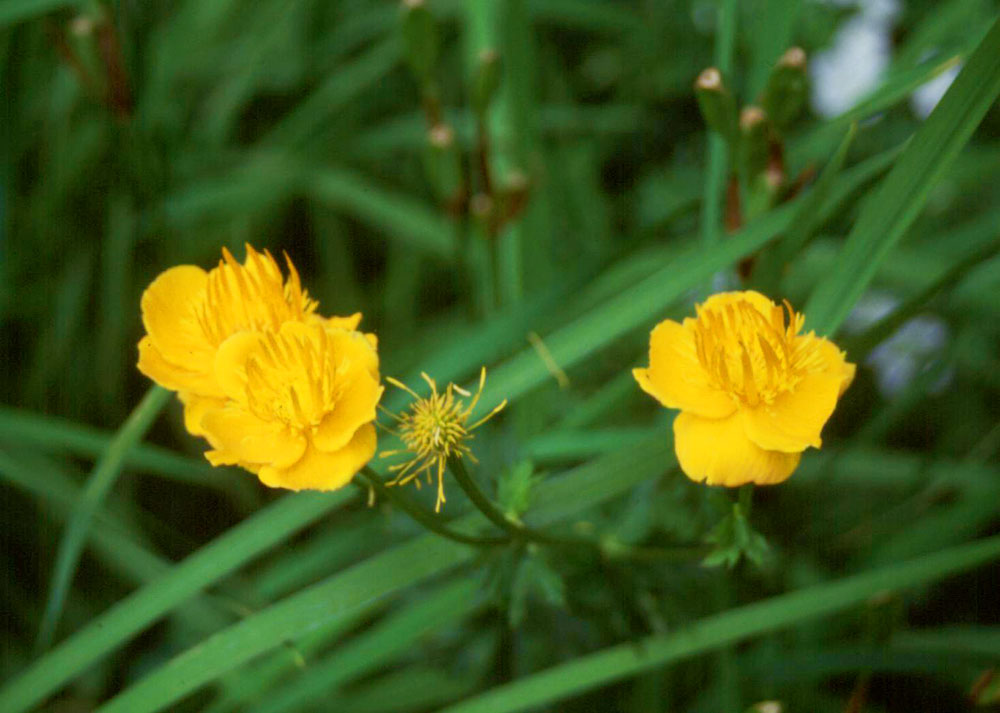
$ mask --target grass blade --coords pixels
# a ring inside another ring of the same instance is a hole
[[[172,395],[164,389],[154,386],[146,394],[120,429],[95,467],[67,526],[59,547],[54,568],[50,590],[38,636],[37,647],[41,651],[47,649],[54,636],[79,559],[87,539],[91,524],[107,493],[114,485],[121,470],[126,453],[141,439]]]
[[[322,659],[311,663],[309,669],[286,686],[275,691],[257,706],[249,709],[253,713],[282,713],[300,710],[320,701],[344,683],[386,664],[428,634],[442,629],[466,616],[477,603],[476,592],[478,584],[474,579],[463,578],[435,592],[421,593],[413,604],[394,613],[368,631],[354,639],[339,646],[329,655]]]
[[[783,629],[801,622],[832,614],[857,604],[882,591],[916,586],[980,566],[1000,557],[1000,535],[982,541],[946,550],[901,564],[845,578],[836,582],[814,586],[727,611],[698,621],[678,633],[650,637],[637,642],[620,644],[557,666],[497,688],[444,709],[439,713],[511,713],[548,704],[645,671],[720,648],[754,636]]]
[[[100,708],[101,713],[142,713],[159,710],[256,656],[341,617],[350,616],[357,608],[470,561],[476,550],[433,535],[424,535],[375,556],[304,590],[220,632],[177,657]],[[548,524],[627,491],[638,482],[663,472],[671,450],[668,437],[639,448],[629,448],[591,462],[539,486],[531,523]],[[460,526],[482,527],[486,521],[476,513],[457,521]],[[25,708],[6,705],[8,699],[0,695],[0,706],[6,712],[17,713]],[[19,680],[15,682],[22,696],[34,692]]]
[[[968,140],[1000,91],[1000,64],[996,59],[1000,52],[1000,19],[997,19],[943,98],[905,149],[892,170],[865,205],[832,272],[817,285],[804,310],[810,326],[823,335],[835,332],[854,304],[870,283],[882,261],[920,213],[933,186]]]
[[[37,16],[64,8],[83,5],[80,0],[8,0],[0,6],[0,30],[6,26],[29,20]]]
[[[159,579],[124,599],[83,629],[69,637],[18,677],[0,689],[0,710],[10,713],[27,710],[107,653],[123,643],[195,594],[346,502],[354,495],[350,490],[326,494],[302,494],[283,497],[276,503],[232,528],[211,543],[177,565]]]
[[[423,252],[448,259],[455,254],[454,229],[448,221],[431,209],[410,197],[392,193],[380,187],[374,186],[365,179],[341,169],[328,168],[315,172],[307,181],[306,191],[313,199],[322,204],[332,206],[385,231],[400,242]]]

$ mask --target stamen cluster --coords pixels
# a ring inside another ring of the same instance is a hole
[[[479,386],[474,395],[451,382],[442,392],[438,392],[436,382],[425,373],[420,374],[432,390],[429,396],[423,398],[400,381],[386,377],[387,382],[404,390],[415,399],[408,409],[400,414],[390,414],[397,422],[396,429],[391,429],[402,441],[405,448],[382,452],[382,458],[407,453],[411,456],[406,462],[390,466],[389,470],[396,476],[388,485],[404,485],[412,481],[420,488],[420,476],[426,473],[428,485],[431,481],[432,472],[436,472],[438,488],[435,510],[439,511],[445,500],[443,477],[449,458],[467,458],[476,463],[476,459],[467,443],[474,437],[472,432],[506,407],[506,399],[483,417],[470,425],[469,420],[479,401],[485,384],[486,368],[481,370]],[[467,404],[455,394],[471,399]]]

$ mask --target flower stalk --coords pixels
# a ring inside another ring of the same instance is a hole
[[[489,547],[507,544],[511,541],[509,537],[495,537],[470,535],[456,531],[446,526],[439,517],[425,510],[407,496],[399,488],[390,488],[381,477],[370,468],[366,466],[359,471],[358,478],[365,485],[371,488],[378,495],[390,501],[408,515],[419,524],[438,535],[459,543],[481,547]]]

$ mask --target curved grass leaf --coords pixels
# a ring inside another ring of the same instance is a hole
[[[92,521],[107,493],[113,486],[120,472],[127,452],[141,439],[172,395],[162,387],[154,386],[146,394],[109,444],[101,459],[97,462],[78,503],[71,516],[58,549],[48,598],[41,623],[37,644],[39,650],[47,649],[55,633],[77,565],[87,539]]]
[[[302,494],[287,496],[234,527],[151,583],[122,600],[83,629],[69,637],[0,689],[0,710],[10,713],[29,709],[108,652],[119,646],[198,592],[349,500],[354,493],[344,490],[327,494]]]
[[[358,608],[470,561],[476,550],[433,535],[424,535],[388,550],[308,588],[220,632],[178,656],[100,708],[101,713],[141,713],[160,710],[194,690],[262,653],[340,618],[351,616]],[[629,448],[599,459],[539,485],[531,523],[548,524],[622,493],[643,480],[661,473],[670,461],[670,441],[666,437],[639,448]],[[477,512],[458,521],[464,527],[482,527],[486,522]],[[24,707],[1,707],[5,712],[16,713]],[[20,685],[21,700],[32,690]],[[0,705],[9,699],[0,695]]]
[[[873,278],[880,264],[920,213],[934,185],[967,141],[1000,92],[1000,18],[993,25],[945,95],[905,149],[893,168],[866,203],[846,241],[836,265],[826,278],[819,282],[804,309],[810,327],[822,334],[834,333]]]
[[[762,634],[783,629],[801,622],[832,614],[863,602],[879,592],[924,584],[982,565],[1000,557],[1000,535],[871,572],[851,576],[835,582],[815,586],[736,608],[697,621],[677,633],[650,637],[636,642],[617,645],[534,674],[443,709],[440,713],[511,713],[549,704],[628,677]]]

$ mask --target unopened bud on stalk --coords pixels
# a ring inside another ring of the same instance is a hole
[[[477,116],[481,117],[485,115],[500,85],[501,75],[500,58],[497,52],[490,47],[480,52],[477,58],[471,79],[470,96],[472,107]]]
[[[492,214],[494,205],[492,199],[487,195],[483,193],[476,193],[470,200],[469,207],[470,213],[474,218],[484,221],[488,220]]]
[[[500,221],[504,223],[517,217],[524,209],[529,197],[531,185],[529,177],[522,171],[518,169],[513,169],[506,175],[499,196],[500,204]]]
[[[784,707],[780,701],[764,701],[755,704],[748,709],[747,709],[746,713],[784,713]]]
[[[792,47],[784,53],[771,72],[761,100],[762,105],[773,123],[780,130],[787,129],[800,114],[807,98],[808,90],[807,58],[805,51],[798,47]]]
[[[751,105],[744,108],[740,115],[739,126],[742,170],[745,178],[749,181],[763,172],[767,168],[769,153],[770,127],[767,114],[759,107]]]
[[[431,81],[431,74],[438,56],[438,39],[436,23],[424,0],[402,0],[401,27],[406,58],[417,80],[425,83]]]
[[[735,99],[726,86],[720,71],[713,66],[702,71],[695,83],[695,91],[701,113],[706,125],[712,130],[720,134],[729,141],[735,137],[735,124],[736,110]]]
[[[427,137],[426,165],[428,176],[440,200],[447,202],[454,200],[461,190],[462,179],[461,160],[456,143],[454,131],[448,124],[440,123],[428,129]]]

